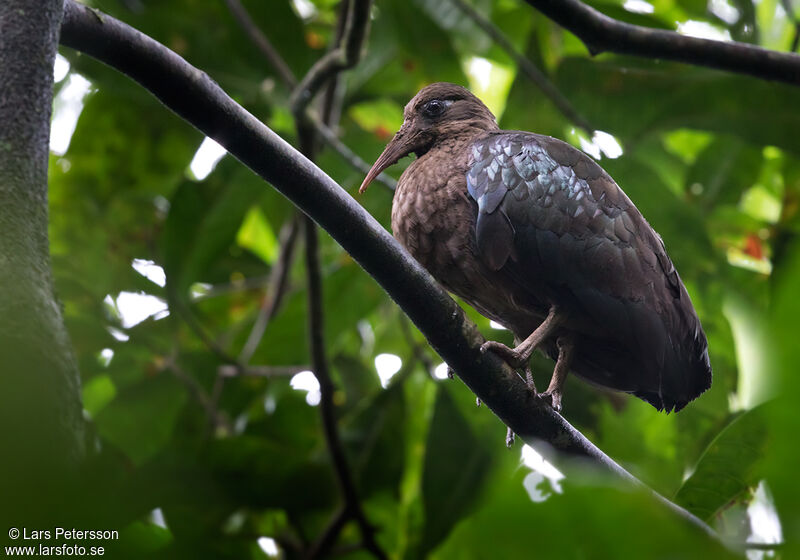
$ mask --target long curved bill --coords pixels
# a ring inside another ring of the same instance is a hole
[[[404,124],[389,143],[370,169],[359,189],[359,193],[364,193],[372,181],[383,171],[411,152],[413,148],[411,140],[406,132],[406,126]]]

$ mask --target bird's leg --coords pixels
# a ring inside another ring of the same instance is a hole
[[[544,321],[521,343],[512,349],[501,343],[494,341],[487,341],[481,347],[481,352],[485,353],[490,350],[496,353],[506,361],[510,365],[516,369],[522,368],[528,363],[533,352],[536,347],[549,337],[560,322],[556,307],[552,305],[548,314]],[[532,374],[529,379],[532,385]]]
[[[559,352],[558,357],[550,383],[547,390],[537,396],[550,403],[552,407],[555,411],[560,412],[562,405],[562,396],[563,386],[567,376],[572,360],[574,345],[573,341],[569,338],[562,336],[557,341]]]
[[[524,366],[526,383],[531,394],[536,395],[538,392],[536,388],[530,363],[530,361],[527,361]],[[521,344],[522,340],[515,336],[514,341],[515,347],[517,347]]]

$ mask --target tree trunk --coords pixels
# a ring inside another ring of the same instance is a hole
[[[57,47],[63,0],[1,0],[0,5],[0,448],[2,455],[0,462],[0,516],[15,515],[18,520],[27,511],[36,512],[38,504],[22,505],[33,500],[46,507],[40,499],[79,463],[84,453],[84,425],[81,408],[79,375],[52,284],[48,239],[47,173],[54,59]]]

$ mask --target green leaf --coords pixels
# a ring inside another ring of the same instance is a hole
[[[757,179],[761,170],[762,158],[761,150],[735,137],[720,136],[705,148],[698,156],[688,173],[685,184],[707,207],[718,204],[736,204],[746,190],[753,186]]]
[[[168,291],[171,300],[186,301],[191,283],[210,280],[209,269],[234,242],[243,219],[253,203],[259,199],[262,190],[254,185],[247,172],[237,168],[234,173],[215,173],[207,180],[199,183],[184,181],[171,199],[169,212],[161,240]]]
[[[556,81],[559,87],[566,92],[579,111],[597,127],[622,138],[625,143],[635,142],[642,136],[676,128],[690,128],[735,135],[745,142],[780,147],[796,154],[800,152],[796,131],[800,126],[800,116],[792,109],[800,103],[800,91],[794,87],[767,82],[743,76],[664,63],[656,65],[637,59],[619,57],[608,61],[596,61],[578,58],[566,58],[557,69]],[[531,115],[525,120],[532,123],[536,116]]]
[[[385,292],[357,265],[348,256],[343,256],[343,264],[327,271],[327,275],[323,282],[325,318],[325,334],[329,347],[328,351],[333,355],[340,350],[340,346],[352,332],[357,332],[357,322],[368,316],[386,297]],[[295,364],[307,362],[306,337],[306,291],[299,291],[290,295],[280,313],[269,325],[264,336],[264,343],[260,346],[253,359],[264,363]]]
[[[239,246],[249,250],[261,258],[265,263],[270,264],[274,262],[278,252],[278,243],[275,235],[271,227],[258,207],[252,207],[247,213],[236,237],[236,241]]]
[[[100,375],[93,378],[84,384],[82,392],[83,402],[84,407],[91,415],[95,415],[110,402],[113,400],[116,394],[116,389],[111,379],[108,375]]]
[[[800,362],[800,345],[798,341],[797,319],[800,315],[800,299],[797,295],[797,289],[800,284],[800,247],[795,236],[793,241],[785,247],[783,258],[779,261],[772,278],[774,290],[770,308],[769,321],[770,351],[768,355],[769,370],[773,373],[778,390],[776,398],[766,410],[771,438],[766,469],[783,527],[783,535],[788,545],[780,552],[785,559],[800,556],[800,486],[797,482],[797,466],[800,462],[800,447],[797,440],[800,429],[800,417],[798,413],[797,396],[800,392],[800,377],[797,369]]]
[[[403,122],[403,110],[402,106],[387,99],[381,99],[376,101],[360,103],[352,106],[349,110],[349,114],[360,127],[365,130],[382,136],[387,139],[395,132],[399,129]]]
[[[386,390],[379,390],[365,405],[354,411],[350,417],[342,420],[341,425],[342,439],[348,450],[353,474],[362,493],[367,496],[380,490],[388,491],[390,495],[396,496],[399,492],[399,482],[403,471],[404,461],[404,426],[406,419],[406,412],[402,386],[398,384],[394,384]]]
[[[647,492],[613,487],[579,469],[562,482],[563,494],[552,494],[543,502],[533,503],[526,490],[526,479],[536,475],[525,468],[519,468],[495,479],[486,505],[459,525],[430,558],[437,560],[456,558],[550,558],[583,560],[615,558],[626,559],[645,558],[653,560],[689,559],[699,560],[739,558],[722,545],[659,504]]]
[[[217,485],[225,489],[225,493],[237,504],[258,508],[282,508],[291,511],[311,510],[329,506],[334,503],[336,492],[332,468],[324,455],[324,462],[316,459],[305,450],[288,441],[276,441],[248,435],[214,441],[201,458],[208,463]]]
[[[686,480],[676,495],[675,501],[702,519],[708,521],[728,504],[741,497],[758,483],[761,472],[761,467],[767,448],[768,440],[763,408],[759,407],[746,412],[735,418],[711,443],[704,453],[691,476]]]
[[[426,446],[425,462],[422,480],[422,490],[425,523],[417,554],[421,558],[446,537],[459,520],[469,515],[480,497],[491,467],[493,453],[504,452],[499,436],[496,450],[490,450],[473,433],[469,424],[464,418],[447,390],[439,384],[437,398]]]
[[[123,554],[127,556],[134,557],[134,555],[150,555],[172,543],[173,538],[169,530],[152,523],[146,523],[139,521],[132,523],[120,532],[120,544],[112,543],[112,546],[108,547],[108,551],[117,554]],[[123,547],[125,550],[116,550]]]
[[[100,434],[127,454],[138,465],[155,455],[169,442],[179,414],[187,398],[185,389],[173,378],[165,372],[154,376],[146,378],[141,382],[124,390],[97,415],[96,420],[97,429]]]

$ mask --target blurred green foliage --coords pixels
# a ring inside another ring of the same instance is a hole
[[[341,503],[317,409],[287,377],[221,376],[220,368],[241,351],[268,291],[280,229],[293,215],[293,207],[228,155],[205,180],[197,180],[187,168],[203,138],[126,77],[66,48],[62,53],[92,85],[66,155],[52,155],[50,170],[51,241],[55,279],[83,377],[83,404],[94,428],[97,453],[91,460],[94,489],[107,489],[102,514],[123,536],[109,546],[109,557],[266,558],[261,537],[276,539],[280,555],[293,558],[320,535]],[[786,543],[775,552],[753,551],[750,557],[800,558],[800,455],[796,443],[800,420],[792,397],[800,393],[797,318],[800,314],[800,248],[795,237],[800,227],[800,89],[701,68],[604,54],[592,59],[578,40],[518,0],[473,1],[596,127],[615,137],[624,154],[601,162],[659,231],[696,305],[709,340],[715,381],[708,392],[677,415],[664,416],[638,400],[568,381],[564,414],[596,444],[650,486],[701,516],[732,542],[763,539],[764,527],[746,513],[760,480],[772,492]],[[457,381],[435,380],[427,366],[440,363],[378,285],[325,235],[322,245],[327,347],[335,378],[338,425],[368,518],[378,527],[378,542],[395,558],[727,558],[733,554],[668,513],[645,493],[625,489],[584,465],[556,462],[567,477],[543,502],[533,502],[523,484],[532,470],[521,465],[519,448],[503,448],[504,426]],[[364,59],[346,76],[340,134],[342,141],[371,162],[400,123],[403,104],[425,83],[446,80],[492,91],[503,128],[530,130],[571,140],[580,147],[587,140],[472,21],[446,0],[377,0]],[[175,50],[291,143],[295,129],[286,109],[290,92],[238,26],[221,0],[104,0],[94,4]],[[691,19],[738,39],[788,51],[795,23],[777,0],[656,0],[653,13],[632,13],[621,0],[588,3],[629,22],[670,29]],[[245,7],[299,77],[324,53],[335,32],[337,1],[315,0],[305,18],[289,0],[244,0]],[[257,366],[302,366],[309,363],[306,335],[306,291],[302,259],[294,259],[285,300],[250,361]],[[119,293],[151,294],[168,305],[169,316],[129,325]],[[326,148],[317,163],[352,194],[363,176]],[[377,186],[359,201],[388,228],[391,192]],[[365,558],[356,524],[348,523],[336,548],[344,558]],[[487,60],[511,88],[487,88],[473,71],[475,56]],[[380,353],[396,354],[404,363],[384,389],[373,359]],[[167,272],[163,288],[131,268],[134,258],[152,261]],[[533,364],[542,384],[553,365],[540,357]],[[485,335],[508,338],[472,311]],[[162,515],[167,527],[154,523],[153,509]]]

